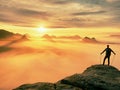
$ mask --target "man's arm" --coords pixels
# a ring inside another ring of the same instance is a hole
[[[112,53],[115,55],[117,54],[111,49]]]
[[[103,50],[100,54],[103,54],[106,50],[107,49]]]

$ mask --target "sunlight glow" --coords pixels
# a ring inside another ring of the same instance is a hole
[[[46,28],[44,27],[40,27],[36,29],[38,30],[38,31],[42,33],[46,32]]]

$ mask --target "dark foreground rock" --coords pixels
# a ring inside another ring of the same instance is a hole
[[[52,83],[40,83],[30,84],[26,84],[22,85],[15,89],[12,90],[120,90],[120,71],[114,67],[110,66],[96,65],[93,66],[92,66],[88,68],[81,74],[75,74],[66,78],[63,79],[54,84]]]

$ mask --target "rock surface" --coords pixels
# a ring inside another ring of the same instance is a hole
[[[41,83],[43,82],[32,84],[26,84],[22,85],[15,89],[12,90],[120,90],[120,71],[114,67],[110,66],[96,65],[94,65],[88,68],[81,74],[75,74],[71,76],[65,78],[61,80],[56,83]]]

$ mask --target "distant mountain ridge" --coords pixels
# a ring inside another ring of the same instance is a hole
[[[66,78],[65,78],[61,80],[56,83],[45,83],[41,82],[33,84],[26,84],[22,85],[15,89],[12,90],[120,90],[120,71],[114,67],[112,66],[94,65],[90,67],[89,67],[81,74],[75,74]]]
[[[15,34],[13,33],[3,29],[0,29],[0,39],[9,37],[13,35]]]
[[[14,40],[23,39],[21,40],[25,39],[23,40],[28,40],[28,37],[25,33],[24,35],[18,33],[14,33],[3,29],[0,29],[0,40]]]

